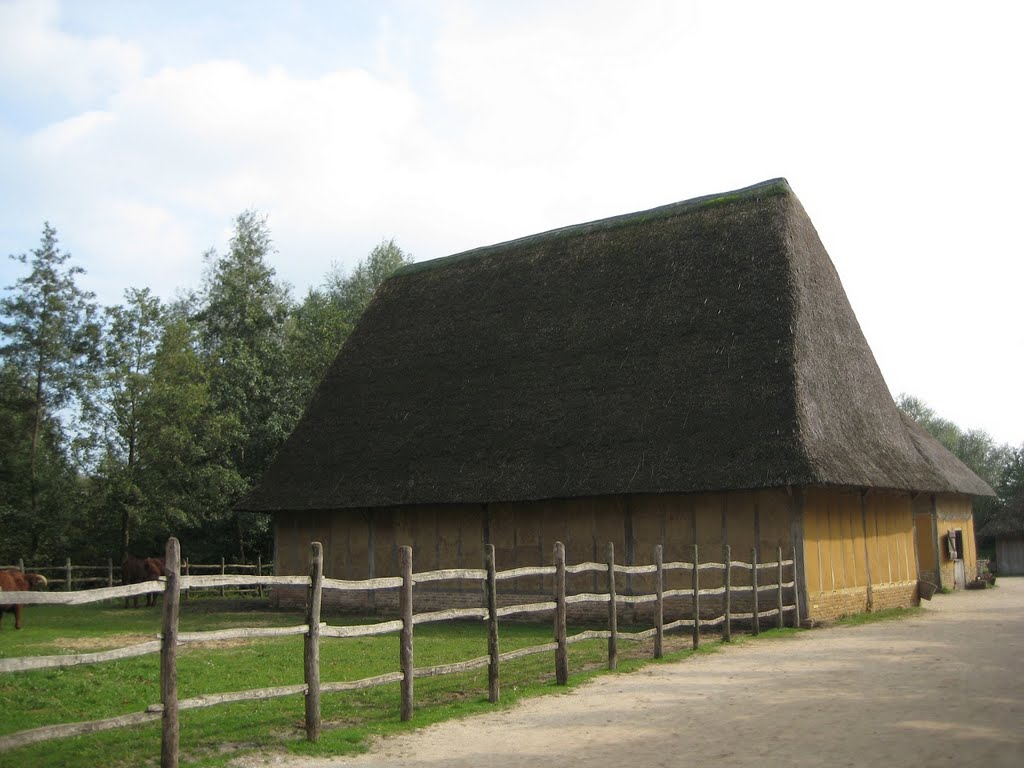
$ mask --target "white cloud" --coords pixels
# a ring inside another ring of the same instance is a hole
[[[144,56],[136,46],[109,37],[82,39],[68,35],[58,30],[59,6],[56,0],[14,0],[0,4],[0,87],[28,100],[43,101],[64,100],[75,106],[83,106],[114,92],[141,76]]]

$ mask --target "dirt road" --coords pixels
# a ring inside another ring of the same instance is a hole
[[[511,710],[443,724],[379,742],[368,755],[328,760],[276,758],[244,765],[288,766],[292,768],[433,766],[507,768],[548,764],[562,767],[719,765],[728,767],[779,764],[790,766],[974,766],[1018,768],[1024,764],[1024,579],[1001,579],[997,589],[936,596],[919,618],[818,630],[787,639],[765,640],[727,648],[715,654],[631,674],[603,677],[566,695],[533,699]]]

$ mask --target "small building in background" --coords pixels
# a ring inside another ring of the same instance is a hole
[[[989,565],[997,576],[1024,575],[1024,491],[1020,491],[979,531],[979,536],[993,542],[995,550],[995,561]]]
[[[326,374],[300,422],[263,478],[237,508],[273,515],[276,573],[304,573],[311,539],[323,542],[327,576],[354,579],[397,574],[398,546],[412,545],[416,570],[481,567],[485,543],[495,545],[498,569],[549,564],[554,541],[564,542],[569,562],[602,560],[609,541],[625,564],[652,563],[655,545],[664,545],[666,561],[688,560],[696,543],[704,560],[721,561],[726,543],[736,559],[794,554],[804,617],[817,619],[918,602],[919,559],[930,556],[947,518],[969,522],[971,494],[992,494],[991,488],[897,410],[834,268],[807,214],[785,180],[777,179],[748,188],[566,228],[402,268],[383,284]],[[479,589],[452,587],[445,602],[479,605]],[[550,595],[551,583],[539,577],[511,599]],[[344,592],[352,608],[375,608]]]

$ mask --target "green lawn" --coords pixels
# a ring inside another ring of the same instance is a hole
[[[243,702],[180,712],[182,766],[221,766],[248,750],[275,750],[327,755],[364,750],[368,737],[493,709],[487,701],[486,669],[473,672],[416,680],[416,707],[412,723],[399,722],[399,683],[353,692],[322,694],[322,739],[315,745],[304,741],[302,695],[259,702]],[[94,720],[140,711],[159,700],[159,654],[132,659],[66,668],[0,674],[0,735],[57,723]],[[159,631],[160,608],[126,610],[108,605],[77,606],[26,606],[21,632],[7,622],[0,634],[0,657],[97,651],[152,640]],[[196,695],[303,683],[302,636],[179,648],[178,695],[183,699]],[[160,725],[156,723],[38,744],[0,754],[0,767],[66,766],[82,768],[159,765]],[[356,679],[398,670],[398,634],[367,638],[321,639],[321,680],[325,682]],[[261,602],[202,599],[182,603],[180,632],[248,626],[286,626],[304,623],[300,615],[266,609]],[[486,624],[480,621],[417,626],[414,645],[417,668],[487,655]],[[502,707],[525,696],[563,691],[553,683],[553,654],[545,653],[502,665]],[[606,641],[596,640],[570,646],[571,687],[600,672],[606,661]],[[551,626],[507,623],[501,626],[501,651],[551,642]],[[620,670],[628,671],[651,657],[652,645],[619,641]],[[689,634],[666,637],[667,660],[678,660],[689,653]],[[353,623],[350,617],[327,616],[329,624]],[[701,647],[713,651],[714,642]]]

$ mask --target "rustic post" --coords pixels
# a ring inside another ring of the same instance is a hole
[[[555,619],[555,640],[557,645],[555,659],[556,684],[561,685],[566,685],[568,681],[568,664],[566,614],[566,593],[565,550],[563,542],[555,542],[554,547],[555,579],[555,600],[556,604]]]
[[[19,570],[23,573],[26,573],[24,558],[19,558],[18,565]]]
[[[310,572],[310,588],[307,601],[307,618],[308,630],[305,636],[304,651],[304,677],[307,688],[305,700],[305,725],[307,740],[311,742],[318,741],[321,727],[320,706],[320,623],[322,600],[323,566],[322,543],[314,541],[311,545]]]
[[[65,575],[65,591],[71,591],[72,587],[72,562],[70,557],[66,558]]]
[[[751,570],[752,596],[752,634],[756,636],[760,632],[759,617],[758,586],[757,561],[757,547],[751,549]]]
[[[655,636],[654,647],[654,656],[657,660],[663,657],[664,617],[664,600],[663,593],[664,589],[663,548],[660,544],[655,546],[656,580]]]
[[[190,569],[188,557],[184,559],[184,573],[186,577],[190,576]],[[191,587],[185,591],[184,595],[184,599],[188,600],[192,591]]]
[[[403,676],[401,684],[401,700],[400,717],[401,721],[408,721],[412,719],[414,696],[414,657],[413,634],[413,595],[412,562],[413,554],[411,546],[401,546],[399,550],[399,566],[403,581],[399,595],[399,602],[402,624],[400,639],[400,663]]]
[[[784,612],[783,581],[782,549],[780,545],[777,549],[777,558],[778,562],[777,569],[777,603],[778,609],[777,624],[777,628],[783,628],[784,624]]]
[[[497,703],[500,697],[499,666],[499,642],[497,608],[496,579],[495,548],[492,543],[485,546],[485,559],[486,579],[485,583],[486,607],[488,614],[488,652],[490,661],[488,667],[488,699],[490,703]]]
[[[792,548],[793,570],[793,597],[795,609],[793,626],[798,629],[801,625],[800,603],[799,582],[797,564],[797,550],[795,546]]]
[[[724,599],[723,642],[731,642],[731,547],[727,544],[723,546],[724,564],[724,588],[725,586]]]
[[[111,558],[108,558],[108,587],[114,587],[113,572],[113,563]]]
[[[176,537],[170,537],[167,542],[165,553],[165,566],[166,580],[164,589],[165,593],[163,608],[161,642],[161,693],[162,715],[161,768],[177,768],[178,764],[179,731],[176,668],[176,651],[178,632],[180,589],[180,546]]]
[[[693,548],[692,610],[693,612],[693,622],[692,645],[693,649],[698,649],[700,642],[700,616],[699,593],[699,568],[698,545],[694,543]]]
[[[609,600],[608,607],[608,622],[610,635],[608,641],[608,670],[615,670],[617,666],[617,608],[616,595],[614,542],[608,542],[606,551]]]
[[[222,555],[221,561],[221,565],[220,572],[223,577],[226,573],[225,559]],[[225,596],[225,587],[222,585],[220,589],[220,593],[221,597]]]
[[[262,578],[262,558],[261,554],[257,554],[257,576]],[[263,598],[263,591],[262,584],[257,584],[257,594],[259,598]]]

